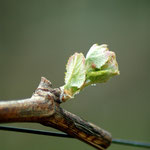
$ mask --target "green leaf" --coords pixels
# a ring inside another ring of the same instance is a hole
[[[87,74],[87,79],[88,79],[90,84],[102,83],[107,81],[111,76],[111,72],[108,70],[104,70],[100,71],[94,71],[96,72],[92,71]]]
[[[101,83],[105,82],[111,77],[119,74],[118,65],[116,59],[115,53],[109,50],[105,44],[101,45],[94,44],[90,49],[86,56],[86,60],[82,53],[76,53],[70,57],[66,66],[66,70],[67,70],[65,77],[65,85],[61,87],[62,95],[60,99],[63,101],[65,101],[69,99],[74,97],[75,94],[79,93],[82,89],[91,84]]]
[[[85,59],[82,53],[76,53],[70,57],[67,64],[66,69],[67,71],[65,77],[65,84],[64,89],[68,89],[70,94],[70,95],[74,95],[77,91],[83,84],[85,80]]]
[[[102,44],[104,45],[100,45],[94,44],[90,49],[87,54],[86,57],[86,67],[87,71],[89,71],[95,69],[99,69],[108,61],[109,57],[109,52],[107,46],[108,45]]]
[[[90,49],[88,53],[87,52],[86,61],[86,85],[92,84],[105,82],[111,77],[119,74],[118,65],[116,59],[115,53],[111,51],[108,50],[107,45],[100,45],[94,44]]]

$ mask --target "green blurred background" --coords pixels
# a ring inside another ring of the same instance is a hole
[[[150,76],[150,58],[150,4],[149,0],[94,0],[81,0],[77,1],[71,0],[9,0],[0,0],[0,100],[18,99],[30,97],[40,81],[40,77],[44,76],[52,82],[54,87],[58,87],[64,84],[64,78],[65,66],[69,56],[76,52],[82,52],[86,54],[89,48],[95,43],[103,44],[104,43],[109,45],[109,49],[116,53],[121,75],[116,77],[104,84],[100,84],[95,87],[88,87],[73,99],[63,104],[63,107],[69,111],[78,115],[85,119],[94,123],[110,132],[114,138],[120,138],[141,141],[150,142],[150,94],[149,90]],[[44,136],[10,132],[4,131],[0,131],[0,149],[5,150],[49,150],[70,149],[74,150],[78,149],[85,150],[89,150],[93,148],[84,143],[74,139],[68,139]],[[54,130],[37,124],[23,123],[9,124],[14,126],[25,127],[49,130]],[[134,148],[126,146],[120,146],[112,144],[109,150],[132,150],[136,149],[145,150],[141,148]]]

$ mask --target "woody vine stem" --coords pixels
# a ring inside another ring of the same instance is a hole
[[[98,149],[102,150],[107,148],[111,143],[112,139],[110,133],[91,123],[82,119],[79,117],[61,108],[60,104],[72,98],[82,90],[89,85],[93,84],[106,82],[111,77],[119,74],[118,65],[116,60],[115,53],[108,50],[107,45],[100,45],[94,44],[90,49],[85,58],[82,53],[76,53],[69,58],[66,68],[67,71],[65,77],[65,85],[59,88],[52,88],[52,83],[42,76],[41,81],[38,87],[33,94],[31,98],[26,99],[22,100],[6,101],[0,101],[0,123],[23,122],[34,122],[39,123],[43,125],[52,127],[64,132],[71,136],[76,138]]]

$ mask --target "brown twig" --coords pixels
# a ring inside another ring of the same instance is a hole
[[[62,131],[76,138],[89,144],[98,149],[102,150],[107,148],[111,143],[112,138],[111,137],[110,133],[102,129],[91,123],[86,121],[75,115],[61,108],[59,103],[60,103],[59,97],[61,92],[59,88],[55,89],[52,89],[51,84],[47,79],[42,77],[41,81],[37,89],[31,98],[22,100],[14,101],[6,101],[0,102],[0,123],[13,122],[37,122],[43,124],[43,125],[52,127]]]

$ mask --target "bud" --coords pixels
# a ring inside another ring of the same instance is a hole
[[[97,83],[101,83],[105,82],[111,77],[119,74],[118,65],[116,59],[115,53],[111,51],[108,50],[107,45],[103,44],[104,45],[100,45],[94,44],[90,49],[86,56],[86,60],[82,53],[76,53],[70,57],[66,66],[66,71],[67,71],[65,75],[65,85],[61,87],[62,94],[60,99],[63,101],[65,101],[69,99],[74,97],[74,95],[79,93],[82,89],[89,85],[93,85]]]
[[[106,82],[109,78],[115,75],[117,75],[119,74],[118,65],[116,59],[115,53],[109,50],[105,44],[101,45],[94,44],[90,49],[86,56],[86,84],[90,84]]]

